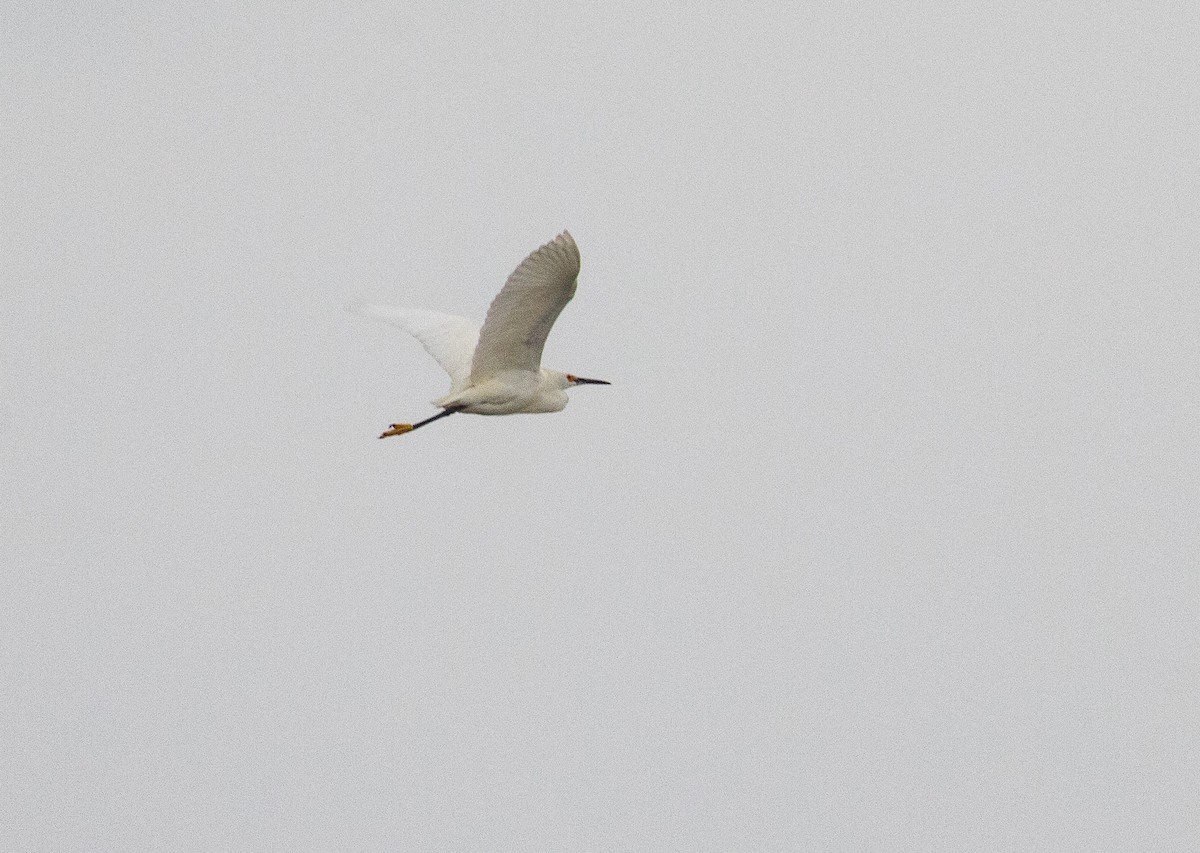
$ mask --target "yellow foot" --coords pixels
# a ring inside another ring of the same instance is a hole
[[[385,438],[390,436],[401,435],[412,431],[414,427],[410,424],[391,424],[389,429],[381,434],[379,438]]]

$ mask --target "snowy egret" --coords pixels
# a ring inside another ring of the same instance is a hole
[[[457,412],[486,415],[558,412],[568,404],[565,388],[584,384],[607,385],[611,383],[541,368],[542,350],[553,323],[574,294],[580,266],[579,248],[566,230],[528,256],[510,276],[490,307],[482,327],[468,319],[436,312],[379,305],[358,306],[354,310],[361,315],[388,322],[413,335],[450,376],[452,384],[449,392],[432,403],[444,411],[414,424],[392,424],[379,438],[401,435]]]

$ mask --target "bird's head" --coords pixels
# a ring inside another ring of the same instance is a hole
[[[566,374],[566,379],[569,387],[572,386],[592,384],[590,385],[610,385],[611,383],[607,381],[580,377],[572,374]]]

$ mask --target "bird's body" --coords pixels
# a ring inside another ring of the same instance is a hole
[[[450,392],[433,402],[444,411],[416,424],[393,424],[381,437],[402,434],[454,412],[488,415],[560,412],[569,401],[564,389],[581,384],[610,384],[602,381],[582,378],[541,367],[542,349],[553,323],[574,294],[580,266],[579,251],[566,231],[528,256],[512,274],[491,305],[482,327],[465,318],[429,311],[375,305],[358,307],[358,313],[398,326],[416,337],[452,378]]]
[[[536,373],[518,370],[504,371],[454,394],[449,394],[434,403],[444,408],[454,407],[465,413],[488,415],[500,415],[524,413],[549,413],[561,411],[569,403],[565,389],[571,385],[565,374],[543,368]]]

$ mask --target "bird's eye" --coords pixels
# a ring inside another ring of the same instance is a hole
[[[568,381],[572,383],[576,382],[577,378],[576,376],[569,374],[567,376]]]

